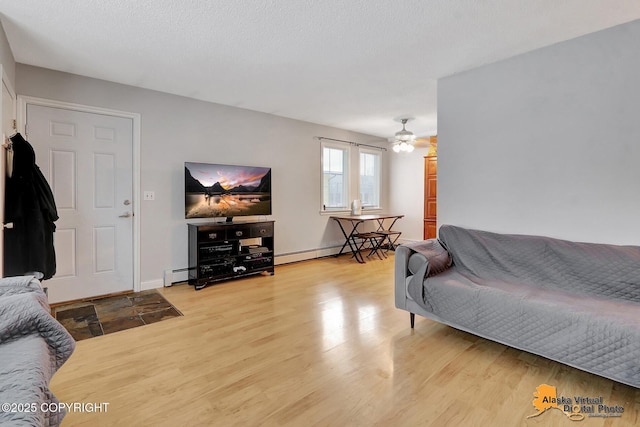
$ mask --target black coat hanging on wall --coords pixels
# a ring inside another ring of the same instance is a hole
[[[13,157],[13,169],[11,175],[6,177],[5,206],[5,223],[13,223],[13,228],[4,228],[4,276],[13,276],[36,272],[42,273],[42,279],[50,279],[56,272],[56,261],[53,240],[53,234],[55,230],[55,222],[58,216],[53,194],[49,185],[39,168],[35,162],[35,153],[32,146],[18,133],[10,138],[12,143]]]

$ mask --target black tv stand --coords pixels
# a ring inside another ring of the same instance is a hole
[[[274,274],[274,221],[244,222],[231,222],[229,216],[226,222],[195,224],[188,224],[189,268],[189,284],[194,286],[196,290],[200,290],[208,284],[224,280],[257,274]]]

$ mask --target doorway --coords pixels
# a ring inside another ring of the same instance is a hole
[[[34,148],[38,165],[47,179],[54,194],[59,217],[54,235],[57,270],[55,275],[43,284],[48,287],[50,303],[78,300],[128,291],[139,290],[137,255],[138,250],[137,173],[137,131],[139,124],[139,115],[32,98],[20,97],[27,138]]]
[[[3,135],[3,147],[6,142],[4,138],[12,135],[15,131],[16,126],[15,115],[16,96],[8,77],[0,64],[0,74],[2,77],[2,87],[0,108],[1,110],[1,131]],[[10,172],[7,170],[8,164],[11,160],[10,155],[4,147],[0,152],[0,201],[0,233],[0,260],[3,260],[3,254],[4,244],[3,240],[4,234],[4,213],[5,187],[5,175]],[[0,261],[0,277],[3,277],[3,263]]]

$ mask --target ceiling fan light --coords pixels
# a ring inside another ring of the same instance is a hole
[[[396,140],[406,142],[415,140],[415,135],[410,131],[405,130],[403,124],[403,130],[396,132],[395,136]]]
[[[403,126],[402,130],[395,133],[393,151],[397,153],[402,152],[407,152],[409,153],[413,151],[415,147],[414,148],[413,144],[417,137],[410,131],[406,130],[405,125],[409,119],[401,119],[402,124]]]

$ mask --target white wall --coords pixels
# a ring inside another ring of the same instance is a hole
[[[640,245],[640,54],[640,20],[561,43],[440,80],[438,90],[439,189],[438,222],[496,231],[547,235],[574,240]]]
[[[271,218],[275,220],[275,245],[276,255],[316,250],[342,244],[343,239],[336,225],[320,212],[320,144],[315,135],[370,144],[387,143],[379,138],[314,124],[109,82],[18,64],[16,90],[18,94],[132,112],[141,113],[141,190],[155,191],[155,201],[141,201],[141,282],[161,283],[163,270],[187,267],[187,222],[184,218],[184,161],[267,166],[272,167],[273,214]],[[388,172],[384,177],[383,202],[388,201]]]
[[[424,157],[428,152],[428,148],[417,148],[411,153],[395,153],[391,151],[389,155],[391,167],[390,182],[390,212],[402,214],[406,216],[397,222],[394,228],[402,232],[401,241],[414,241],[423,240],[424,218]]]
[[[15,72],[16,64],[9,44],[5,33],[1,23],[0,24],[0,63],[12,86],[15,87]]]
[[[3,76],[0,76],[0,79],[4,80],[6,75],[7,82],[13,90],[15,86],[15,61],[5,33],[1,23],[0,24],[0,66]],[[4,149],[0,149],[0,223],[4,224],[4,198],[5,184],[4,180],[6,160],[6,153]],[[0,227],[0,277],[2,276],[3,268],[3,233]],[[3,102],[2,95],[0,97],[0,117],[4,118],[13,116],[13,112],[8,113],[5,111],[1,111],[6,102]],[[0,129],[0,133],[9,133],[11,129],[5,129],[6,123],[3,119],[2,124],[2,129]],[[0,86],[0,94],[3,92]]]

